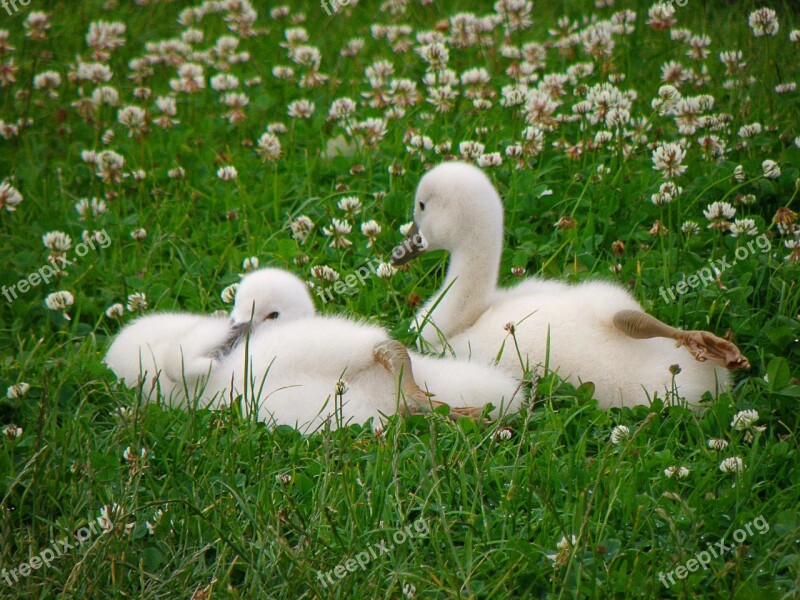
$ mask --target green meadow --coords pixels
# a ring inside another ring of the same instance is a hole
[[[800,597],[800,290],[800,93],[800,14],[794,4],[689,0],[660,5],[634,0],[456,2],[452,0],[352,0],[348,3],[124,0],[7,2],[0,11],[0,598],[232,598],[696,598],[787,599]],[[654,399],[653,405],[599,410],[589,381],[575,388],[548,371],[526,376],[524,409],[498,421],[450,420],[443,411],[307,434],[247,417],[239,402],[218,410],[175,408],[121,385],[101,361],[114,336],[141,313],[230,311],[224,290],[255,264],[284,268],[310,282],[318,312],[373,320],[410,348],[418,343],[411,326],[415,310],[443,281],[448,255],[434,251],[399,270],[380,270],[412,218],[414,188],[428,168],[454,158],[484,167],[505,202],[505,235],[500,285],[533,275],[574,282],[605,278],[628,289],[649,313],[678,328],[708,330],[735,341],[752,366],[734,373],[734,386],[695,410]],[[364,265],[374,266],[362,282],[336,288],[320,274],[335,271],[342,282]]]

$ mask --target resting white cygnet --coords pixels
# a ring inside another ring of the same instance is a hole
[[[715,393],[731,385],[728,370],[750,366],[735,345],[704,331],[679,331],[646,314],[629,293],[611,282],[595,281],[574,285],[532,277],[511,288],[497,288],[500,261],[503,247],[503,205],[491,182],[481,170],[467,163],[453,162],[436,166],[421,179],[415,197],[414,222],[403,245],[393,250],[393,264],[401,265],[426,251],[445,250],[451,254],[445,283],[416,314],[422,338],[434,348],[450,347],[455,355],[492,363],[500,355],[499,366],[520,376],[526,368],[546,367],[573,383],[592,381],[600,407],[647,404],[656,392],[663,400],[676,387],[678,396],[695,405],[706,390]],[[680,365],[680,372],[673,375],[671,365]],[[510,334],[508,324],[513,324],[514,337]]]
[[[140,317],[119,332],[103,360],[114,373],[130,387],[141,386],[147,398],[151,399],[158,395],[179,404],[185,401],[187,391],[191,398],[204,388],[205,380],[215,363],[245,339],[247,332],[270,324],[280,318],[294,318],[303,314],[313,313],[314,308],[307,288],[303,282],[279,269],[261,269],[245,276],[238,286],[235,303],[230,318],[184,313],[167,312]]]
[[[460,360],[438,358],[409,353],[400,343],[390,339],[386,331],[377,326],[340,317],[315,316],[313,306],[305,305],[291,313],[284,311],[269,330],[251,332],[248,345],[239,344],[213,370],[205,395],[216,395],[226,401],[243,394],[248,411],[256,405],[260,420],[276,424],[288,424],[304,431],[316,429],[328,420],[332,427],[348,423],[362,423],[371,418],[377,423],[385,416],[400,411],[418,412],[427,407],[448,404],[454,415],[476,416],[489,402],[495,406],[492,416],[518,409],[523,397],[517,381],[511,376],[497,369]],[[345,393],[338,398],[335,391],[340,380],[347,383]],[[401,376],[403,397],[398,398],[398,376]],[[299,285],[306,286],[291,274],[284,273]],[[269,290],[272,297],[280,296],[280,290]],[[237,294],[237,305],[240,300],[241,289]]]

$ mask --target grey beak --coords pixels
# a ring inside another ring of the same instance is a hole
[[[403,243],[392,250],[392,256],[389,263],[393,266],[401,266],[406,264],[415,258],[423,254],[427,249],[427,244],[424,238],[420,233],[415,221],[409,229],[406,238]]]
[[[231,319],[230,332],[226,340],[218,347],[213,350],[209,355],[216,360],[220,360],[229,354],[233,348],[245,339],[250,329],[250,322],[238,323]]]
[[[237,341],[245,338],[247,334],[251,328],[251,323],[250,321],[239,323],[232,321],[231,327],[232,331],[232,337]]]

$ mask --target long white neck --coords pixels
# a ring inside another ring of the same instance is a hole
[[[471,327],[488,308],[494,299],[497,283],[502,247],[502,227],[497,239],[485,240],[481,243],[477,240],[452,251],[445,281],[441,287],[425,304],[416,315],[419,326],[430,313],[429,323],[422,328],[422,337],[436,349],[444,347],[441,338],[443,334],[447,340]]]

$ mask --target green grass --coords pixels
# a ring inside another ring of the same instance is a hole
[[[391,420],[381,436],[365,425],[304,436],[286,426],[271,430],[233,410],[189,412],[141,402],[134,391],[121,388],[100,360],[122,323],[104,310],[135,292],[146,293],[149,311],[178,309],[206,313],[226,308],[219,296],[250,255],[308,278],[310,266],[327,264],[345,276],[373,258],[386,260],[411,212],[411,198],[425,165],[405,151],[407,130],[421,131],[435,142],[477,140],[491,153],[520,140],[525,119],[494,100],[491,110],[478,111],[461,95],[450,112],[436,113],[424,100],[390,123],[378,148],[359,147],[352,157],[325,158],[322,151],[343,129],[326,117],[332,100],[369,90],[363,70],[376,60],[392,60],[396,76],[414,80],[424,98],[424,63],[412,50],[403,56],[369,34],[373,23],[405,24],[424,32],[459,11],[489,12],[489,5],[413,2],[398,16],[368,0],[328,18],[316,3],[292,3],[292,15],[305,12],[309,43],[319,47],[329,83],[309,90],[271,76],[272,66],[292,64],[279,44],[291,20],[276,21],[259,5],[258,35],[240,40],[252,59],[230,67],[250,101],[243,124],[228,124],[215,91],[178,95],[178,126],[132,139],[117,121],[117,108],[137,104],[158,118],[155,97],[168,94],[175,67],[155,65],[149,101],[135,100],[127,65],[151,42],[180,36],[177,14],[189,3],[72,3],[35,0],[12,16],[0,9],[0,28],[10,32],[17,83],[0,87],[0,120],[33,119],[14,139],[0,139],[0,174],[25,196],[15,212],[0,211],[1,285],[12,286],[48,261],[41,235],[59,229],[78,243],[84,229],[105,230],[112,243],[77,260],[58,281],[37,286],[10,303],[0,297],[0,390],[24,381],[31,385],[27,396],[0,400],[0,423],[24,430],[18,438],[0,435],[0,567],[10,571],[97,518],[102,507],[116,502],[126,514],[115,526],[10,586],[0,577],[0,598],[402,598],[414,587],[418,598],[582,597],[793,598],[800,596],[800,463],[798,433],[800,302],[798,267],[772,218],[781,206],[797,210],[800,119],[799,93],[775,94],[776,84],[799,79],[798,46],[787,41],[800,18],[787,4],[775,3],[781,25],[777,37],[753,37],[746,16],[760,4],[692,1],[676,10],[677,26],[711,36],[708,84],[680,88],[685,95],[711,94],[716,112],[731,115],[729,129],[715,132],[730,150],[723,160],[704,159],[694,133],[678,182],[684,194],[663,208],[649,202],[662,180],[645,145],[625,157],[613,143],[570,160],[553,142],[575,143],[601,129],[566,123],[546,134],[544,151],[517,171],[511,159],[488,171],[506,203],[506,234],[501,283],[513,284],[512,267],[576,282],[599,276],[626,284],[648,312],[675,326],[731,332],[753,368],[737,375],[734,388],[696,414],[678,406],[599,411],[587,385],[576,390],[548,375],[538,381],[527,408],[500,423],[451,422],[438,414]],[[647,2],[620,2],[612,9],[575,2],[535,4],[531,28],[511,33],[512,43],[545,42],[558,18],[636,10],[636,31],[617,39],[612,59],[598,62],[586,85],[602,83],[609,72],[623,73],[620,90],[637,90],[631,116],[649,120],[648,142],[680,140],[673,118],[654,115],[649,103],[660,86],[660,65],[670,60],[697,67],[668,33],[647,27]],[[410,346],[413,297],[427,298],[441,282],[447,257],[434,253],[387,281],[375,278],[317,309],[372,318]],[[80,93],[67,77],[77,55],[90,62],[85,36],[91,21],[124,21],[127,41],[108,61],[121,106],[100,108],[93,122],[84,120],[73,105]],[[729,201],[770,240],[771,251],[750,253],[713,283],[665,303],[658,292],[751,241],[707,228],[702,209],[717,199]],[[449,67],[458,72],[484,65],[494,92],[511,83],[497,28],[493,48],[450,49]],[[770,525],[668,589],[658,579],[760,516]],[[125,156],[125,171],[146,170],[146,180],[104,184],[80,158],[81,151],[106,149]],[[320,576],[415,524],[426,523],[426,535],[416,534],[332,585]],[[332,249],[321,229],[342,215],[336,203],[349,194],[363,202],[346,250]],[[263,163],[252,147],[269,123],[285,122],[280,160]],[[727,90],[719,52],[738,49],[745,55],[744,88]],[[38,9],[53,15],[45,41],[27,40],[21,22]],[[730,426],[734,413],[755,408],[765,429],[750,440]],[[542,73],[563,73],[573,63],[592,60],[578,48],[564,56],[551,47]],[[57,99],[32,89],[32,76],[48,69],[62,74]],[[107,198],[108,212],[82,222],[73,204],[85,197]],[[218,14],[202,20],[203,49],[230,32]],[[45,296],[62,289],[75,295],[68,319],[45,306]],[[316,114],[308,121],[287,118],[287,104],[301,97],[316,102]],[[304,245],[293,239],[288,223],[305,213],[317,226]],[[764,129],[743,148],[735,147],[740,126],[758,121]],[[356,58],[339,58],[339,51],[351,37],[363,37],[366,45]],[[358,226],[373,218],[383,230],[370,249]],[[738,455],[746,466],[740,476],[719,471],[721,460]],[[226,183],[215,176],[223,164],[235,164],[240,178]],[[629,426],[631,437],[618,446],[609,441],[616,425]],[[780,164],[779,179],[761,177],[765,158]],[[574,86],[567,83],[560,114],[571,114]],[[690,469],[684,480],[663,475],[673,465]],[[379,117],[382,111],[359,105],[355,118]],[[701,225],[696,237],[680,233],[686,219]],[[578,222],[572,230],[553,227],[565,214]],[[647,233],[658,218],[669,231],[660,237]],[[132,463],[122,456],[127,448],[149,453]],[[710,437],[730,442],[722,452],[707,447]],[[740,163],[748,177],[743,185],[731,178]],[[735,203],[736,195],[753,193],[754,205]],[[576,543],[559,553],[557,543],[574,535]],[[170,179],[166,172],[180,165],[186,178]],[[147,529],[159,509],[164,512],[152,535]],[[147,238],[136,242],[129,233],[146,228]],[[110,145],[100,141],[107,128],[116,133]],[[242,83],[258,74],[263,82],[248,88]],[[617,239],[626,244],[621,256],[611,250]],[[390,165],[403,166],[403,175],[389,175]],[[443,160],[430,150],[428,163]]]

